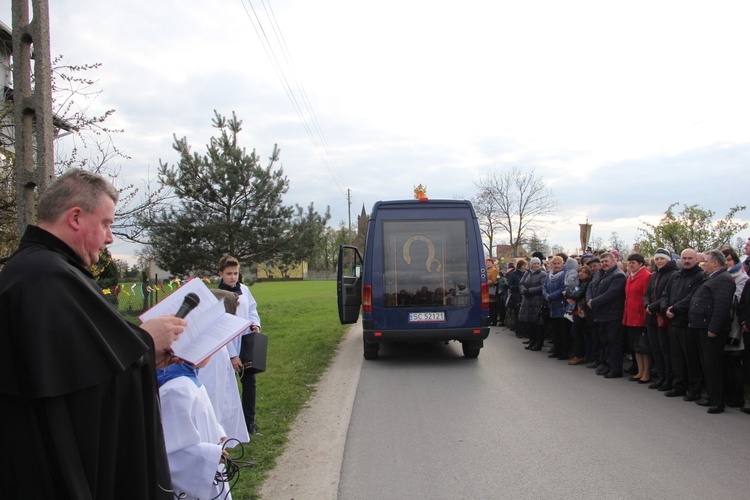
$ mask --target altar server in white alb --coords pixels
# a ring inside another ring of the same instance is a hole
[[[256,374],[243,371],[240,356],[241,340],[244,335],[249,335],[260,332],[261,321],[257,311],[257,303],[247,287],[239,282],[240,268],[239,261],[232,256],[224,255],[219,262],[219,274],[221,281],[218,288],[236,293],[239,297],[237,316],[251,321],[251,327],[227,345],[231,361],[237,373],[241,374],[242,392],[242,407],[248,432],[255,435],[258,431],[255,421],[256,383]]]
[[[199,370],[198,379],[204,384],[219,422],[224,429],[229,440],[226,447],[233,447],[239,443],[246,443],[250,440],[243,412],[236,375],[226,345],[213,355],[207,365]],[[225,309],[228,314],[236,314],[238,303],[238,297],[235,293],[223,290],[211,290],[219,300],[224,300]]]
[[[165,369],[157,369],[164,436],[170,472],[172,477],[172,487],[177,499],[205,499],[221,498],[232,499],[228,484],[220,481],[215,483],[216,474],[224,471],[222,443],[227,438],[224,430],[218,422],[204,385],[197,378],[197,368],[186,363],[172,365]]]

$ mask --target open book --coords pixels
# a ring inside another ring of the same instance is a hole
[[[200,302],[185,318],[187,325],[184,331],[172,345],[172,350],[176,356],[195,365],[199,364],[243,332],[250,326],[250,321],[225,312],[223,301],[219,301],[200,279],[193,279],[174,292],[166,298],[139,316],[140,320],[144,322],[155,317],[175,314],[183,303],[185,296],[189,293],[194,293],[199,296]]]

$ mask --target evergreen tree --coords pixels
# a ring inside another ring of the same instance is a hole
[[[263,166],[254,149],[249,155],[237,142],[242,123],[233,112],[230,120],[216,112],[212,123],[220,135],[211,138],[205,155],[192,153],[186,138],[175,139],[173,147],[179,154],[180,160],[174,167],[160,161],[159,182],[172,190],[177,198],[177,205],[154,214],[149,214],[144,222],[148,229],[155,259],[160,266],[176,274],[188,274],[200,271],[215,271],[219,256],[228,252],[245,265],[268,262],[289,264],[309,259],[314,251],[330,216],[329,211],[322,215],[315,212],[312,202],[306,210],[299,206],[292,207],[282,205],[282,197],[288,191],[289,183],[281,168],[274,168],[279,159],[279,151],[275,144],[267,165]]]

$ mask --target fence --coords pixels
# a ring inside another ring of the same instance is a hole
[[[167,285],[162,285],[158,286],[150,283],[121,283],[115,287],[102,290],[105,296],[125,317],[136,317],[149,308],[168,295],[171,291]]]

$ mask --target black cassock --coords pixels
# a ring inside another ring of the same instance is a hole
[[[37,227],[28,226],[19,248],[0,273],[0,493],[3,498],[139,499],[169,498],[170,481],[160,418],[152,340],[148,333],[127,322],[104,297],[92,276],[69,247],[53,235]]]

